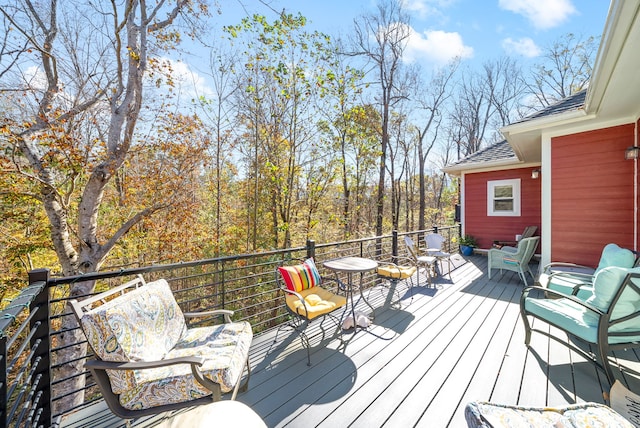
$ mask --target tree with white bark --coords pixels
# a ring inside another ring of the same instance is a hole
[[[160,52],[176,46],[182,35],[176,30],[178,21],[188,21],[207,13],[206,4],[198,0],[160,0],[149,3],[145,0],[103,1],[98,2],[14,0],[0,5],[0,12],[3,38],[0,42],[0,95],[2,103],[12,107],[4,110],[0,119],[0,147],[2,151],[4,174],[27,183],[28,192],[25,196],[43,207],[50,225],[50,237],[63,275],[71,275],[98,271],[109,253],[120,239],[144,219],[176,202],[183,187],[177,183],[161,189],[170,193],[142,205],[128,206],[127,197],[121,197],[123,217],[119,226],[106,228],[101,220],[105,198],[124,189],[118,175],[131,159],[132,148],[136,147],[146,84],[151,70],[158,86],[166,82]],[[62,350],[54,364],[55,380],[65,380],[56,384],[54,411],[61,412],[82,402],[84,377],[76,375],[82,372],[86,345],[79,345],[81,335],[72,316],[61,318],[60,335],[54,339]],[[75,283],[68,292],[72,297],[88,295],[93,291],[94,282]],[[146,158],[158,162],[170,163],[172,158],[161,151],[172,148],[157,144]],[[191,165],[172,178],[179,180],[191,180],[198,160],[191,158]]]

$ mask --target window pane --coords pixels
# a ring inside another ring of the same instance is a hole
[[[496,186],[494,192],[494,197],[497,198],[512,198],[513,196],[513,187],[509,185],[505,186]]]
[[[497,200],[495,201],[494,202],[494,211],[513,211],[513,200]]]

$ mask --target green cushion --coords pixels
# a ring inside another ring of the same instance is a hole
[[[571,272],[557,272],[552,274],[546,273],[541,274],[539,278],[539,282],[542,286],[564,294],[570,295],[575,286],[581,284],[588,284],[592,282],[595,275],[604,268],[613,267],[632,268],[635,263],[635,256],[633,252],[627,249],[619,247],[617,244],[611,243],[604,246],[598,266],[592,276],[587,275],[575,274]],[[584,295],[587,299],[590,296],[580,293],[581,299]]]
[[[593,328],[598,323],[598,317],[592,312],[566,298],[555,299],[535,298],[527,298],[525,301],[525,308],[528,312],[560,327],[566,331],[590,343],[597,343],[597,329]]]
[[[608,267],[600,270],[596,275],[594,281],[593,296],[586,301],[604,311],[607,311],[615,295],[622,284],[626,276],[631,273],[640,274],[640,268],[630,268]],[[616,304],[610,319],[614,320],[626,316],[640,309],[640,295],[631,288],[627,287]],[[616,325],[612,330],[617,331],[627,328],[640,328],[640,320],[632,320],[627,322]],[[633,279],[634,283],[640,285],[640,279]]]
[[[556,325],[570,333],[590,343],[597,343],[597,329],[599,317],[596,313],[566,298],[554,299],[530,298],[525,298],[525,309],[529,312]],[[640,274],[640,268],[607,267],[602,269],[595,277],[592,296],[585,301],[606,313],[608,310],[613,298],[626,277],[630,273]],[[631,314],[640,309],[640,295],[631,288],[627,288],[620,297],[610,318],[614,320]],[[640,331],[640,317],[614,325],[609,329],[613,332],[628,331]],[[640,340],[640,335],[629,337],[610,337],[610,343],[622,343],[636,340]],[[640,278],[633,280],[640,286]]]
[[[603,268],[614,266],[628,268],[633,267],[635,260],[635,256],[632,251],[620,247],[613,243],[611,243],[606,245],[603,249],[599,263],[597,268],[595,274]]]
[[[562,272],[564,273],[558,273],[552,274],[544,273],[540,274],[538,281],[542,286],[567,295],[571,295],[574,287],[581,284],[587,285],[591,283],[590,277],[582,276]]]

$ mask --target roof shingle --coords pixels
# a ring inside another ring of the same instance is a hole
[[[513,150],[507,141],[508,140],[503,140],[495,144],[480,150],[452,164],[451,166],[458,166],[475,164],[493,162],[504,160],[508,160],[519,161]]]

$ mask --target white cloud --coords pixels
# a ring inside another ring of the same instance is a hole
[[[439,30],[430,30],[419,33],[410,28],[410,34],[408,42],[403,58],[406,62],[425,61],[437,66],[443,65],[456,57],[465,58],[469,58],[473,56],[473,48],[465,45],[460,34],[456,32],[447,32]]]
[[[48,84],[46,75],[42,69],[36,66],[29,66],[25,71],[24,75],[25,81],[29,88],[42,91],[46,90]]]
[[[171,75],[177,87],[179,87],[182,93],[192,98],[196,98],[199,96],[211,96],[213,92],[206,82],[206,79],[196,72],[191,69],[189,65],[181,61],[165,58],[161,59],[169,63],[172,71]]]
[[[577,12],[571,0],[499,0],[499,6],[503,9],[519,14],[527,18],[536,29],[549,29],[560,25],[567,20],[569,16]]]
[[[404,9],[410,12],[416,12],[419,17],[422,18],[437,16],[441,16],[440,10],[451,5],[454,2],[450,0],[404,0],[402,3]]]
[[[515,54],[530,58],[539,56],[541,54],[541,50],[535,43],[531,38],[526,37],[515,40],[509,38],[503,39],[502,45],[506,52],[511,54]]]

